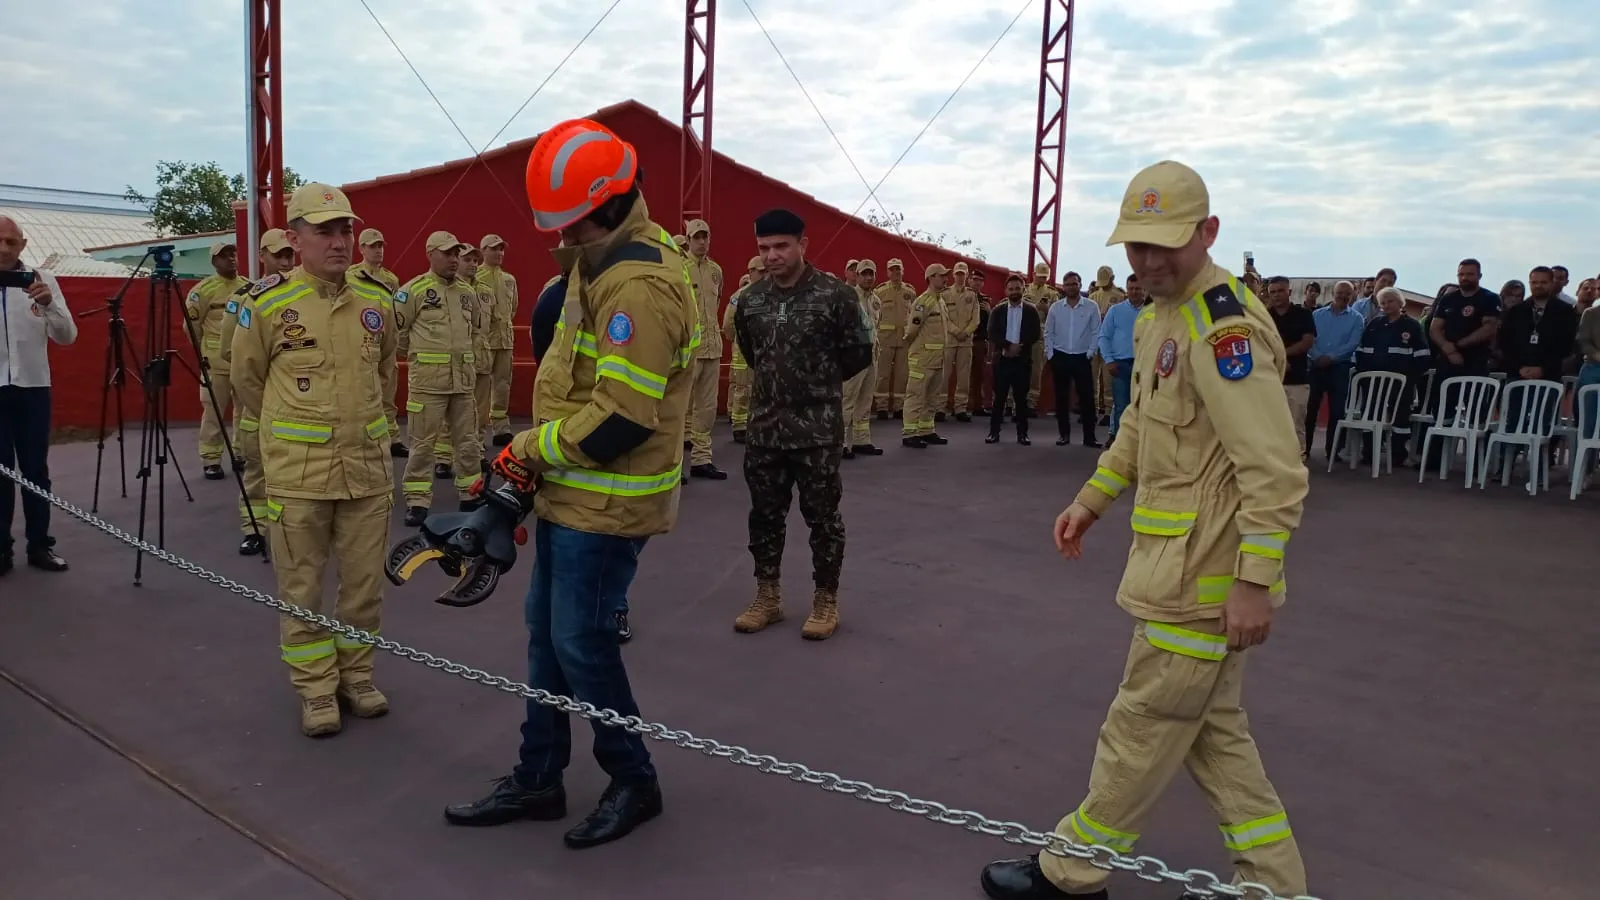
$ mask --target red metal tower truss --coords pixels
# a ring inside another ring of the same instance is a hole
[[[1049,264],[1052,279],[1056,276],[1060,226],[1068,101],[1074,9],[1074,0],[1046,0],[1043,24],[1032,207],[1028,258],[1029,274],[1038,262]]]
[[[259,275],[258,246],[261,232],[283,224],[278,222],[285,199],[283,195],[282,84],[280,0],[246,0],[248,21],[247,30],[248,125],[249,139],[247,181],[253,216],[247,227],[249,246],[240,248],[240,260],[250,260],[245,272],[250,278]]]
[[[709,209],[713,160],[713,97],[715,42],[716,0],[686,0],[682,129],[680,164],[681,217],[685,221],[704,217]]]

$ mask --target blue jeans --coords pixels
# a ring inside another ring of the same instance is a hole
[[[625,599],[646,539],[586,533],[539,519],[535,529],[534,547],[536,558],[524,607],[529,636],[529,684],[553,693],[570,696],[625,716],[639,716],[618,643],[616,613],[625,608]],[[559,781],[570,760],[572,737],[569,715],[529,699],[522,737],[515,777],[526,787],[537,788]],[[642,780],[656,777],[651,757],[641,736],[592,721],[594,732],[593,754],[603,770],[615,780]]]
[[[1578,390],[1588,385],[1600,384],[1600,363],[1585,361],[1579,372],[1577,384]],[[1591,401],[1588,405],[1587,418],[1588,428],[1584,438],[1596,438],[1596,432],[1600,430],[1600,410],[1595,402]],[[1581,425],[1584,421],[1583,410],[1575,410]]]
[[[1112,387],[1113,409],[1108,433],[1114,437],[1117,431],[1121,416],[1131,401],[1131,383],[1134,361],[1130,359],[1121,359],[1112,361],[1119,367],[1113,375]]]

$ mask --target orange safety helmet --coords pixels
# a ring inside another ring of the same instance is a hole
[[[625,193],[633,186],[637,171],[637,156],[633,147],[603,125],[587,119],[576,119],[563,122],[549,129],[539,137],[531,151],[526,171],[525,185],[536,228],[546,232],[558,231],[592,213],[608,200]]]

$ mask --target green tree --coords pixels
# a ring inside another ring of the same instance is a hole
[[[218,231],[233,230],[235,222],[232,202],[245,200],[247,186],[243,174],[227,175],[216,162],[194,163],[161,160],[157,164],[155,193],[148,197],[129,185],[124,195],[127,200],[143,205],[150,213],[155,227],[161,237]],[[291,192],[304,180],[290,168],[284,167],[284,194]]]
[[[921,241],[948,249],[960,254],[983,261],[987,261],[986,252],[971,239],[954,238],[944,232],[938,234],[904,227],[904,214],[897,212],[884,214],[869,212],[864,220],[869,224],[903,236],[909,239]]]

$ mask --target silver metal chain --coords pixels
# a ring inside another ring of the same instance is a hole
[[[1040,832],[1014,821],[995,820],[974,811],[954,809],[942,804],[791,762],[643,720],[470,667],[345,624],[275,598],[151,544],[20,477],[18,472],[0,463],[1,473],[75,518],[188,574],[285,614],[432,669],[655,740],[833,792],[888,807],[893,810],[1068,858],[1081,859],[1102,870],[1126,872],[1148,881],[1177,883],[1195,898],[1245,898],[1249,900],[1317,900],[1311,896],[1281,897],[1264,885],[1248,881],[1233,885],[1204,869],[1175,870],[1154,856],[1125,856],[1105,846],[1080,844],[1054,832]]]

